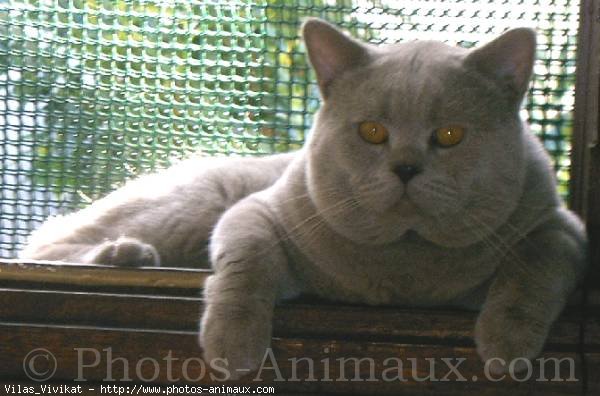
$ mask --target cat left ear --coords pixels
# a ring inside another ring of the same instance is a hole
[[[302,34],[307,50],[310,62],[316,73],[318,82],[323,98],[327,98],[329,91],[329,87],[334,80],[346,71],[364,62],[367,56],[368,51],[367,46],[348,36],[329,23],[317,18],[309,18],[303,23],[302,30]]]
[[[511,90],[521,98],[526,92],[532,72],[535,58],[536,42],[536,35],[534,30],[527,28],[518,28],[509,31],[482,47],[474,50],[466,57],[465,64],[491,77]]]

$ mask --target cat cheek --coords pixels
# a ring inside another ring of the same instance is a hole
[[[389,183],[386,188],[366,192],[359,197],[361,205],[373,212],[380,214],[386,213],[395,206],[404,193],[404,187],[399,183]]]
[[[431,182],[424,182],[420,184],[415,181],[414,185],[408,185],[407,195],[411,200],[425,215],[430,216],[443,218],[460,212],[461,208],[460,204],[461,200],[461,195],[456,189],[441,185],[434,187],[430,187]]]

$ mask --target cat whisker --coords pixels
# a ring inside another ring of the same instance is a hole
[[[459,199],[459,194],[454,190],[445,189],[438,185],[428,183],[423,185],[423,192],[433,197],[438,207],[443,210],[452,212],[454,210],[458,207]],[[438,214],[434,214],[434,216],[438,217],[438,220],[442,218]]]
[[[505,198],[497,195],[498,194],[489,193],[481,191],[472,191],[472,197],[476,199],[479,198],[483,200],[489,200],[496,201],[499,203],[510,203],[511,205],[515,201],[509,197]],[[525,202],[519,202],[520,207],[532,209],[536,210],[541,209],[545,209],[549,207],[548,203],[538,205],[523,203]]]
[[[425,188],[429,189],[430,192],[434,192],[438,193],[442,196],[446,196],[455,197],[458,195],[458,191],[455,189],[445,184],[441,183],[426,182],[423,186]]]
[[[295,241],[299,240],[301,236],[309,232],[313,232],[327,222],[322,218],[323,214],[336,210],[343,211],[355,205],[353,197],[338,201],[326,208],[318,211],[295,225],[289,230],[286,231],[286,235],[279,238],[269,245],[260,251],[247,258],[249,259],[266,254],[269,251],[283,242],[289,241],[293,236]],[[312,225],[310,229],[306,230],[301,230],[316,219],[316,223]]]
[[[534,273],[522,259],[519,254],[514,251],[514,247],[510,245],[494,230],[488,225],[473,215],[467,214],[470,219],[478,223],[479,226],[486,228],[489,232],[489,238],[495,237],[493,238],[500,243],[501,247],[505,253],[513,259],[518,265],[510,267],[528,274]]]

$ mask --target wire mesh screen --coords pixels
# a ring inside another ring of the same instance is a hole
[[[260,155],[300,148],[319,102],[313,73],[309,70],[298,31],[302,18],[309,15],[323,17],[374,43],[388,43],[418,39],[434,39],[470,47],[514,26],[532,26],[539,31],[538,61],[535,66],[535,77],[524,112],[554,158],[561,194],[567,195],[577,27],[579,2],[566,0],[301,0],[293,2],[282,0],[241,1],[237,0],[0,0],[0,257],[13,257],[29,234],[46,216],[80,207],[118,187],[128,178],[155,169],[199,149],[206,155]]]

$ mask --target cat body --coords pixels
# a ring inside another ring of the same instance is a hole
[[[51,218],[30,236],[27,246],[20,254],[21,258],[65,261],[75,263],[142,266],[195,267],[205,266],[207,261],[206,245],[213,227],[222,213],[242,198],[257,190],[270,186],[282,173],[294,154],[288,153],[262,158],[212,158],[192,157],[158,173],[146,175],[128,182],[122,187],[80,211],[70,214]]]
[[[487,237],[474,236],[475,243],[453,247],[441,246],[422,237],[414,231],[395,235],[395,240],[381,244],[361,238],[360,242],[348,238],[333,230],[319,212],[324,211],[336,212],[336,202],[325,208],[317,208],[310,196],[306,194],[306,152],[301,152],[278,183],[266,190],[252,195],[246,201],[254,201],[264,208],[265,215],[272,219],[278,246],[285,250],[289,268],[296,281],[283,287],[283,295],[295,289],[302,294],[313,294],[328,298],[360,303],[420,306],[452,305],[473,308],[481,308],[483,294],[501,262],[507,259],[516,259],[511,250],[526,235],[555,216],[564,216],[576,226],[577,221],[562,208],[556,213],[559,202],[554,193],[554,182],[550,175],[548,157],[532,158],[525,184],[538,186],[528,191],[520,198],[520,204],[503,226]],[[532,153],[544,153],[536,138],[531,136],[530,141]],[[350,208],[363,217],[356,203]],[[346,217],[347,207],[340,211]]]
[[[137,180],[80,212],[50,221],[34,234],[22,257],[120,264],[152,264],[175,265],[199,259],[202,243],[210,235],[210,261],[215,273],[208,278],[204,291],[206,306],[201,323],[200,339],[206,361],[224,357],[233,378],[258,367],[270,342],[273,308],[277,302],[306,293],[344,302],[417,306],[458,306],[481,310],[474,333],[481,358],[492,361],[491,371],[505,371],[513,358],[533,358],[541,351],[550,328],[585,269],[586,239],[583,224],[563,206],[556,190],[551,163],[540,142],[527,129],[518,112],[534,65],[535,35],[528,29],[514,29],[479,49],[468,50],[428,41],[377,47],[355,41],[324,21],[309,19],[302,29],[311,63],[316,72],[323,102],[303,150],[270,158],[188,162],[164,172]]]

